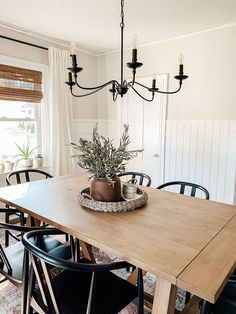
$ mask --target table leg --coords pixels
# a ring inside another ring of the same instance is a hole
[[[154,300],[152,310],[152,314],[174,314],[175,310],[175,306],[177,291],[177,286],[174,285],[165,280],[158,278],[157,284],[154,296]]]
[[[80,246],[81,246],[84,257],[92,261],[93,262],[95,262],[95,258],[94,257],[91,249],[91,245],[90,245],[87,243],[81,240],[80,241]]]

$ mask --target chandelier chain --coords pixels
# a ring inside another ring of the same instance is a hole
[[[121,0],[121,20],[120,27],[123,28],[125,27],[124,20],[124,0]]]

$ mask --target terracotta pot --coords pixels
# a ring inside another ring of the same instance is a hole
[[[120,201],[121,197],[121,182],[119,177],[113,177],[111,182],[107,178],[93,177],[90,180],[90,194],[92,198],[98,201],[111,202],[115,202]]]

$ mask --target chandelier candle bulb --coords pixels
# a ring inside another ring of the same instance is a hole
[[[77,51],[77,48],[74,42],[72,42],[71,45],[71,55],[75,55]]]
[[[133,49],[137,49],[138,37],[136,34],[133,36],[133,40],[132,43]]]

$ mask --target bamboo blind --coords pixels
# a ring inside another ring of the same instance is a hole
[[[40,71],[36,71],[22,68],[16,67],[0,64],[0,100],[19,101],[27,102],[40,103],[43,96],[42,91],[42,74]]]

